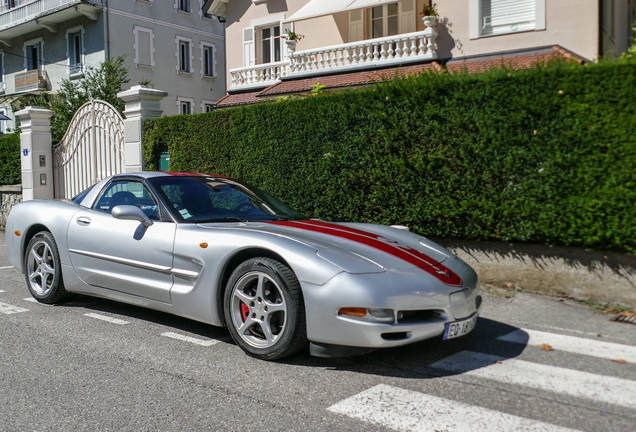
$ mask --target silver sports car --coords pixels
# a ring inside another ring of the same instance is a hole
[[[28,201],[17,205],[10,214],[7,225],[7,246],[11,263],[25,275],[28,288],[35,299],[46,304],[61,302],[71,292],[106,298],[163,311],[218,326],[227,326],[234,341],[249,355],[268,360],[279,359],[309,347],[312,355],[329,357],[359,354],[379,348],[399,346],[439,336],[448,339],[466,334],[474,328],[481,306],[477,275],[468,265],[440,246],[399,226],[394,227],[355,223],[330,223],[306,218],[264,192],[235,179],[214,175],[154,172],[115,175],[103,180],[73,200]]]

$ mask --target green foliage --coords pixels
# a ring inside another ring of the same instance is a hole
[[[324,93],[324,88],[326,87],[319,82],[318,82],[312,86],[312,91],[311,89],[310,94],[314,96],[321,95]]]
[[[14,134],[0,136],[0,185],[10,185],[20,183],[21,179],[20,141],[19,136],[20,135]]]
[[[636,57],[636,37],[632,36],[631,38],[632,44],[627,50],[627,51],[622,54],[622,57],[626,59],[635,59]],[[636,35],[636,20],[632,25],[632,34]]]
[[[170,170],[215,173],[238,177],[260,186],[308,216],[332,220],[407,225],[418,234],[451,238],[489,239],[580,246],[597,249],[636,252],[636,67],[631,60],[583,66],[561,62],[525,71],[495,70],[474,77],[467,74],[425,74],[415,78],[384,83],[370,89],[329,94],[321,97],[241,107],[198,115],[166,117],[145,122],[144,151],[149,169],[157,169],[160,152],[170,150]]]
[[[99,99],[110,103],[122,114],[124,109],[124,102],[116,96],[121,91],[123,84],[130,82],[127,77],[128,69],[125,65],[126,56],[124,55],[110,61],[103,62],[99,68],[88,67],[84,77],[78,80],[63,79],[60,84],[60,89],[56,97],[43,92],[36,96],[21,97],[19,101],[19,109],[30,105],[44,107],[54,111],[55,115],[51,117],[51,129],[53,145],[61,140],[66,132],[73,116],[82,105],[91,100]]]

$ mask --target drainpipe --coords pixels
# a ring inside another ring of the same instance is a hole
[[[110,61],[111,57],[110,56],[110,43],[109,20],[109,5],[108,0],[104,0],[105,9],[104,18],[104,25],[105,45],[105,49],[106,61]]]
[[[598,5],[598,52],[597,61],[603,54],[603,2],[606,0],[599,0]]]

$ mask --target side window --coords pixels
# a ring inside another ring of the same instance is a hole
[[[138,207],[147,214],[150,219],[159,220],[159,214],[158,206],[150,193],[142,183],[134,181],[117,181],[111,183],[102,194],[94,207],[94,209],[108,213],[110,213],[115,206],[122,205],[133,205]]]

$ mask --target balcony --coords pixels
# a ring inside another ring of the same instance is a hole
[[[53,33],[57,33],[57,24],[81,16],[85,16],[92,20],[97,20],[97,14],[103,8],[102,0],[14,0],[14,6],[10,7],[5,3],[0,8],[0,41],[10,47],[12,43],[12,38],[45,28]]]
[[[15,76],[15,91],[16,93],[32,91],[47,90],[47,77],[46,72],[38,69],[33,70],[21,73],[17,73]]]
[[[283,78],[292,78],[308,77],[312,75],[349,72],[357,70],[404,65],[437,59],[436,33],[431,24],[424,31],[398,35],[315,49],[293,52],[289,56],[287,60],[281,62],[264,64],[230,70],[231,80],[230,91],[263,88],[276,83]]]

